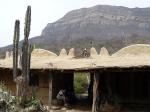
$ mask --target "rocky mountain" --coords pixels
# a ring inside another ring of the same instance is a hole
[[[98,51],[102,46],[106,46],[111,53],[116,51],[124,46],[134,43],[145,43],[149,44],[150,42],[150,8],[128,8],[120,6],[97,5],[97,6],[75,10],[68,12],[65,16],[53,23],[48,23],[46,27],[43,30],[40,36],[30,39],[30,43],[35,43],[37,47],[38,47],[50,50],[58,53],[58,52],[61,48],[65,48],[68,49],[72,47],[75,47],[78,53],[84,48],[88,48],[92,46],[96,47]],[[10,51],[11,47],[12,46],[3,48],[3,50],[9,49]]]

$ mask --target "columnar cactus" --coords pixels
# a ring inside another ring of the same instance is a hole
[[[28,6],[26,13],[25,20],[24,35],[24,39],[22,47],[22,75],[24,79],[24,88],[25,86],[23,93],[23,103],[26,99],[27,93],[27,88],[29,80],[30,66],[30,56],[31,58],[30,46],[28,42],[28,38],[30,33],[31,17],[31,6]]]
[[[15,24],[14,33],[13,46],[13,78],[15,81],[15,77],[16,78],[18,74],[17,70],[18,66],[18,46],[20,34],[20,21],[18,20],[16,20]]]
[[[27,9],[25,18],[24,35],[24,40],[22,45],[22,49],[21,53],[22,52],[20,56],[21,64],[20,62],[21,66],[22,73],[21,77],[22,77],[21,79],[23,80],[18,80],[21,78],[17,77],[18,73],[17,75],[18,59],[18,48],[19,38],[20,30],[19,25],[20,23],[17,19],[15,25],[14,41],[13,58],[13,66],[14,82],[15,80],[17,84],[18,82],[18,89],[20,84],[21,86],[22,84],[23,88],[21,87],[23,89],[19,89],[23,91],[22,92],[20,96],[22,97],[22,102],[26,101],[27,95],[27,90],[29,79],[30,67],[30,63],[31,53],[33,49],[32,48],[30,44],[29,46],[28,38],[30,33],[31,17],[31,6],[28,6]]]
[[[30,67],[29,69],[30,65],[30,57],[29,46],[28,39],[30,32],[31,18],[31,6],[28,6],[26,13],[25,21],[24,34],[24,40],[22,48],[22,67],[23,77],[25,78],[26,84],[28,82],[28,78]]]

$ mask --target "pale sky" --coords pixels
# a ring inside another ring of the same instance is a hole
[[[98,5],[109,5],[124,6],[132,8],[137,7],[150,7],[150,0],[0,0],[0,47],[8,45],[12,43],[13,41],[14,23],[16,19],[19,19],[21,22],[21,39],[23,39],[23,38],[24,18],[26,10],[27,5],[31,5],[32,10],[32,14],[31,29],[30,37],[32,37],[40,35],[42,30],[47,24],[55,21],[62,17],[69,11],[76,9]]]

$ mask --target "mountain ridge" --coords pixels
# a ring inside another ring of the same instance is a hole
[[[79,53],[85,48],[96,47],[97,49],[104,46],[108,49],[111,53],[116,51],[125,46],[132,44],[140,43],[145,44],[149,44],[150,42],[150,8],[129,8],[121,6],[120,6],[99,5],[88,8],[83,8],[75,10],[69,12],[61,18],[56,21],[52,23],[48,23],[47,25],[42,31],[41,35],[30,39],[30,42],[36,44],[37,48],[43,48],[58,53],[62,47],[68,49],[74,47],[76,48],[76,52]],[[8,46],[10,47],[4,47],[0,49],[0,51],[12,50],[12,46]]]

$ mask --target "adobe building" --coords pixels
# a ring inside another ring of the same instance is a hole
[[[92,100],[92,105],[91,112],[100,112],[105,103],[112,103],[115,107],[117,103],[120,107],[120,109],[125,109],[135,107],[138,109],[149,109],[150,103],[150,45],[140,44],[136,44],[138,45],[133,45],[123,48],[110,56],[106,48],[102,48],[98,54],[95,48],[91,48],[90,52],[90,57],[84,58],[75,58],[74,49],[71,49],[68,54],[65,49],[61,50],[59,57],[56,54],[46,50],[40,49],[36,49],[32,52],[31,63],[31,72],[35,77],[30,79],[32,82],[37,84],[38,88],[38,95],[41,100],[51,108],[52,99],[56,99],[56,96],[59,90],[67,87],[68,86],[74,90],[74,86],[73,82],[74,78],[74,73],[79,72],[87,72],[91,74],[91,82],[93,85],[93,90],[91,94],[93,95]],[[12,60],[11,56],[6,56],[6,58],[0,61],[0,80],[4,81],[9,89],[15,94],[16,88],[14,81],[13,83],[12,64]]]

